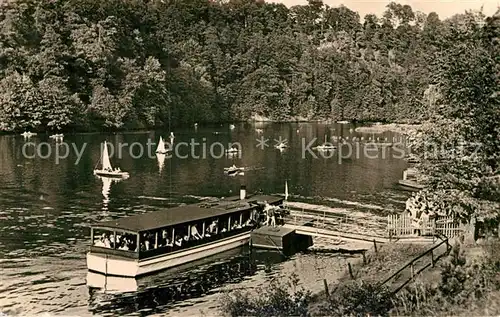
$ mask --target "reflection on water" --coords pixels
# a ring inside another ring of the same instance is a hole
[[[101,191],[104,198],[103,201],[103,206],[102,210],[107,212],[109,201],[110,203],[110,195],[111,187],[113,183],[117,183],[123,180],[124,179],[117,178],[113,178],[102,176],[95,176],[98,178],[102,181],[102,191]]]
[[[159,174],[161,174],[163,170],[165,164],[165,160],[166,156],[165,154],[156,153],[156,155],[158,163]]]
[[[186,295],[175,295],[167,276],[160,275],[159,280],[150,283],[139,281],[138,291],[113,294],[92,288],[90,297],[86,282],[87,272],[85,258],[89,237],[89,225],[95,222],[148,212],[185,203],[194,203],[212,196],[223,197],[237,193],[241,184],[245,184],[249,192],[258,191],[267,194],[283,194],[284,180],[288,180],[290,200],[322,204],[355,212],[385,213],[403,206],[408,193],[398,189],[397,182],[407,163],[390,155],[395,149],[387,148],[385,157],[352,157],[344,160],[337,150],[331,158],[304,156],[302,146],[317,138],[315,145],[321,144],[326,136],[374,138],[371,134],[357,133],[350,125],[304,124],[278,124],[260,123],[255,125],[239,124],[231,131],[228,126],[215,128],[199,126],[196,131],[191,127],[175,131],[175,143],[206,140],[207,149],[215,142],[225,144],[238,141],[242,146],[242,157],[169,158],[164,161],[154,155],[135,160],[125,147],[121,158],[112,155],[112,161],[131,174],[129,179],[117,182],[94,177],[93,170],[100,157],[100,146],[105,140],[116,149],[119,144],[147,143],[170,131],[111,134],[67,134],[64,139],[72,148],[85,149],[80,157],[72,149],[67,158],[56,160],[55,153],[58,145],[42,133],[29,138],[37,147],[46,141],[46,146],[41,147],[44,157],[30,158],[23,156],[23,146],[26,142],[22,136],[0,136],[0,261],[0,304],[3,313],[20,314],[61,313],[72,315],[109,314],[118,309],[112,305],[127,305],[123,312],[136,312],[153,306],[139,302],[160,302],[157,312],[170,312],[170,306],[187,305]],[[266,266],[257,257],[238,255],[212,269],[204,265],[203,274],[188,270],[182,277],[182,293],[194,294],[205,307],[213,306],[214,292],[229,285],[263,286],[273,272],[288,273],[296,271],[308,286],[322,285],[322,279],[310,276],[322,276],[346,267],[339,258],[308,254],[295,256],[284,262],[276,261]],[[249,167],[244,176],[226,177],[222,168],[232,165]],[[288,148],[282,153],[275,149],[273,139],[287,139]],[[267,148],[256,148],[256,139],[262,136],[270,140]],[[392,140],[396,135],[385,133],[375,137]],[[135,303],[137,309],[125,303],[129,300]],[[188,149],[181,154],[189,154]]]
[[[222,286],[229,283],[238,283],[255,274],[259,263],[258,257],[260,253],[252,253],[247,247],[223,253],[209,258],[138,279],[114,277],[107,277],[101,274],[89,272],[87,276],[87,284],[89,288],[89,309],[92,313],[101,315],[114,314],[129,314],[134,312],[143,313],[163,312],[176,303],[214,293]],[[272,258],[276,263],[284,259],[278,254]],[[274,263],[269,262],[269,257],[265,257],[267,266]]]

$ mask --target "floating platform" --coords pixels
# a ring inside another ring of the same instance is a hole
[[[286,254],[290,254],[302,251],[313,245],[312,237],[307,235],[297,234],[295,229],[287,227],[281,226],[274,227],[270,226],[264,226],[251,232],[251,239],[252,247],[260,248],[273,249],[279,250]]]

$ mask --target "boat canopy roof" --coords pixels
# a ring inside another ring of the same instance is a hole
[[[275,204],[283,201],[283,198],[274,196],[261,195],[257,196],[251,196],[241,201],[238,197],[232,197],[213,202],[204,202],[196,204],[163,209],[153,212],[97,223],[92,225],[93,228],[97,228],[114,229],[138,233],[139,232],[148,231],[190,222],[221,216],[252,209],[257,204],[262,204],[265,200],[270,204]]]

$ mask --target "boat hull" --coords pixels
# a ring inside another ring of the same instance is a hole
[[[135,259],[131,259],[98,253],[87,252],[87,266],[89,270],[108,275],[127,277],[137,277],[177,266],[207,257],[239,247],[243,246],[248,244],[250,239],[250,232],[246,232],[237,235],[203,245],[172,253],[168,253],[157,257],[139,260]]]
[[[420,190],[425,188],[425,186],[417,183],[413,181],[409,180],[399,180],[399,184],[404,187],[407,188],[415,190]]]
[[[112,178],[125,178],[129,177],[129,173],[125,172],[118,172],[120,173],[114,172],[109,172],[101,170],[94,170],[94,175],[107,177]]]

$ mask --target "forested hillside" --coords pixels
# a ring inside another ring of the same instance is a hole
[[[315,119],[405,121],[418,121],[426,119],[436,99],[438,89],[434,77],[446,48],[460,39],[461,28],[481,27],[484,15],[468,13],[443,21],[434,13],[414,12],[410,6],[391,3],[383,16],[368,15],[364,17],[345,7],[330,8],[320,1],[310,0],[308,5],[292,7],[252,0],[209,1],[205,0],[41,0],[18,0],[2,5],[0,9],[0,127],[3,131],[39,130],[143,128],[193,123],[247,120],[257,115],[276,120]]]

